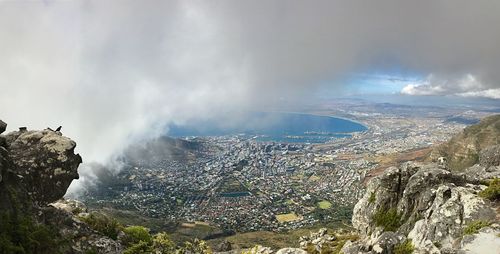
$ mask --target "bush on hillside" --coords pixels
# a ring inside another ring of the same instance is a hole
[[[494,178],[493,180],[489,181],[488,187],[484,190],[479,193],[479,197],[480,196],[486,199],[493,200],[500,200],[500,178]]]
[[[392,208],[388,210],[387,211],[382,209],[377,211],[373,216],[373,222],[374,220],[376,226],[380,226],[383,227],[384,231],[396,231],[401,225],[401,215],[397,212],[395,208]]]
[[[116,240],[119,232],[121,231],[123,227],[116,219],[112,218],[100,213],[93,212],[85,216],[80,217],[81,220],[89,225],[93,229],[106,236],[110,237],[111,239]]]

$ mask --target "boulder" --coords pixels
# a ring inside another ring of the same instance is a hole
[[[1,120],[0,121],[0,134],[4,132],[6,130],[7,124]]]
[[[479,233],[474,235],[470,235],[469,237],[464,237],[461,243],[461,248],[467,253],[495,254],[500,253],[500,238],[499,236],[500,232],[500,228],[496,227],[487,227],[482,229],[481,229]]]
[[[494,146],[490,146],[482,150],[479,155],[479,163],[480,165],[485,167],[496,166],[500,166],[500,145],[496,145]]]
[[[275,253],[278,254],[307,254],[307,252],[301,249],[297,248],[284,248],[279,250]]]
[[[361,243],[351,243],[345,248],[348,253],[361,250],[371,250],[377,253],[390,253],[392,247],[406,235],[412,242],[418,253],[441,253],[440,249],[456,250],[464,229],[469,223],[479,220],[486,221],[494,220],[496,215],[489,202],[477,196],[482,186],[475,185],[476,179],[472,180],[463,173],[453,173],[442,168],[438,164],[409,162],[402,164],[399,168],[394,167],[389,169],[383,174],[373,179],[368,185],[365,195],[355,206],[352,221],[354,227],[361,233]],[[390,210],[397,212],[395,217],[397,228],[392,232],[381,232],[382,228],[377,225],[374,219],[375,214],[386,213]]]
[[[381,254],[387,254],[392,253],[394,246],[404,241],[405,237],[399,234],[392,232],[383,232],[377,239],[373,245],[372,249],[374,253]]]
[[[311,232],[309,236],[302,236],[299,241],[300,247],[305,250],[315,249],[316,251],[321,252],[321,250],[325,247],[332,245],[336,238],[332,235],[328,234],[326,228],[322,228],[315,232]]]
[[[63,199],[62,199],[50,204],[52,206],[58,209],[64,210],[65,211],[71,214],[77,215],[81,213],[85,213],[89,212],[85,204],[79,201],[75,200],[67,199],[69,200]]]
[[[481,181],[488,179],[496,178],[500,177],[500,166],[490,166],[486,167],[482,165],[478,164],[475,165],[465,170],[463,174],[469,182],[481,183]]]
[[[43,130],[41,131],[18,131],[10,133],[5,136],[7,143],[10,157],[15,165],[15,171],[20,177],[29,194],[36,203],[40,205],[44,205],[55,201],[63,197],[72,180],[78,178],[77,168],[82,161],[80,155],[73,153],[77,143],[59,133],[49,130]]]
[[[63,245],[59,248],[63,247],[67,249],[61,249],[61,253],[105,253],[116,254],[123,253],[123,247],[118,240],[116,241],[93,230],[85,223],[79,220],[74,214],[63,209],[52,206],[48,206],[41,209],[41,214],[39,221],[46,225],[52,225],[56,227],[60,235],[64,237],[70,244],[66,246]]]

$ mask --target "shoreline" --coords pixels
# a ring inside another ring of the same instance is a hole
[[[352,122],[360,125],[367,129],[362,131],[366,131],[370,129],[370,128],[368,125],[357,120],[352,119],[345,117],[329,115],[313,113],[302,112],[284,111],[265,111],[262,113],[286,113],[290,114],[309,115],[323,117],[327,117],[339,119]],[[354,131],[352,132],[347,132],[345,133],[363,132],[361,131]]]

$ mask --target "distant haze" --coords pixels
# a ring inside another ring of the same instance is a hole
[[[306,98],[319,86],[328,84],[331,89],[342,91],[342,80],[354,73],[388,73],[403,76],[412,73],[424,78],[408,83],[400,92],[406,95],[450,95],[492,98],[500,98],[500,1],[463,0],[423,1],[133,1],[0,1],[0,118],[8,123],[11,130],[27,124],[30,129],[63,126],[63,133],[75,139],[85,162],[107,163],[131,142],[159,136],[169,123],[180,123],[200,118],[223,117],[228,121],[235,118],[239,110],[256,110]],[[89,170],[85,165],[81,170]]]

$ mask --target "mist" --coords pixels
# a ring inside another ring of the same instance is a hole
[[[238,112],[265,109],[309,97],[320,85],[329,84],[330,89],[342,91],[342,80],[353,73],[392,72],[396,69],[404,73],[409,72],[432,78],[420,84],[410,84],[401,93],[413,95],[441,95],[455,93],[464,96],[481,96],[495,98],[500,88],[500,14],[500,1],[414,1],[416,2],[388,1],[0,1],[0,118],[9,124],[10,131],[24,125],[32,129],[63,126],[62,133],[78,142],[77,150],[85,161],[81,168],[82,182],[92,177],[92,163],[109,164],[129,145],[166,134],[168,124],[178,124],[201,119],[218,118],[228,122],[240,117]],[[79,189],[76,181],[71,190]],[[464,85],[463,80],[474,80]]]

